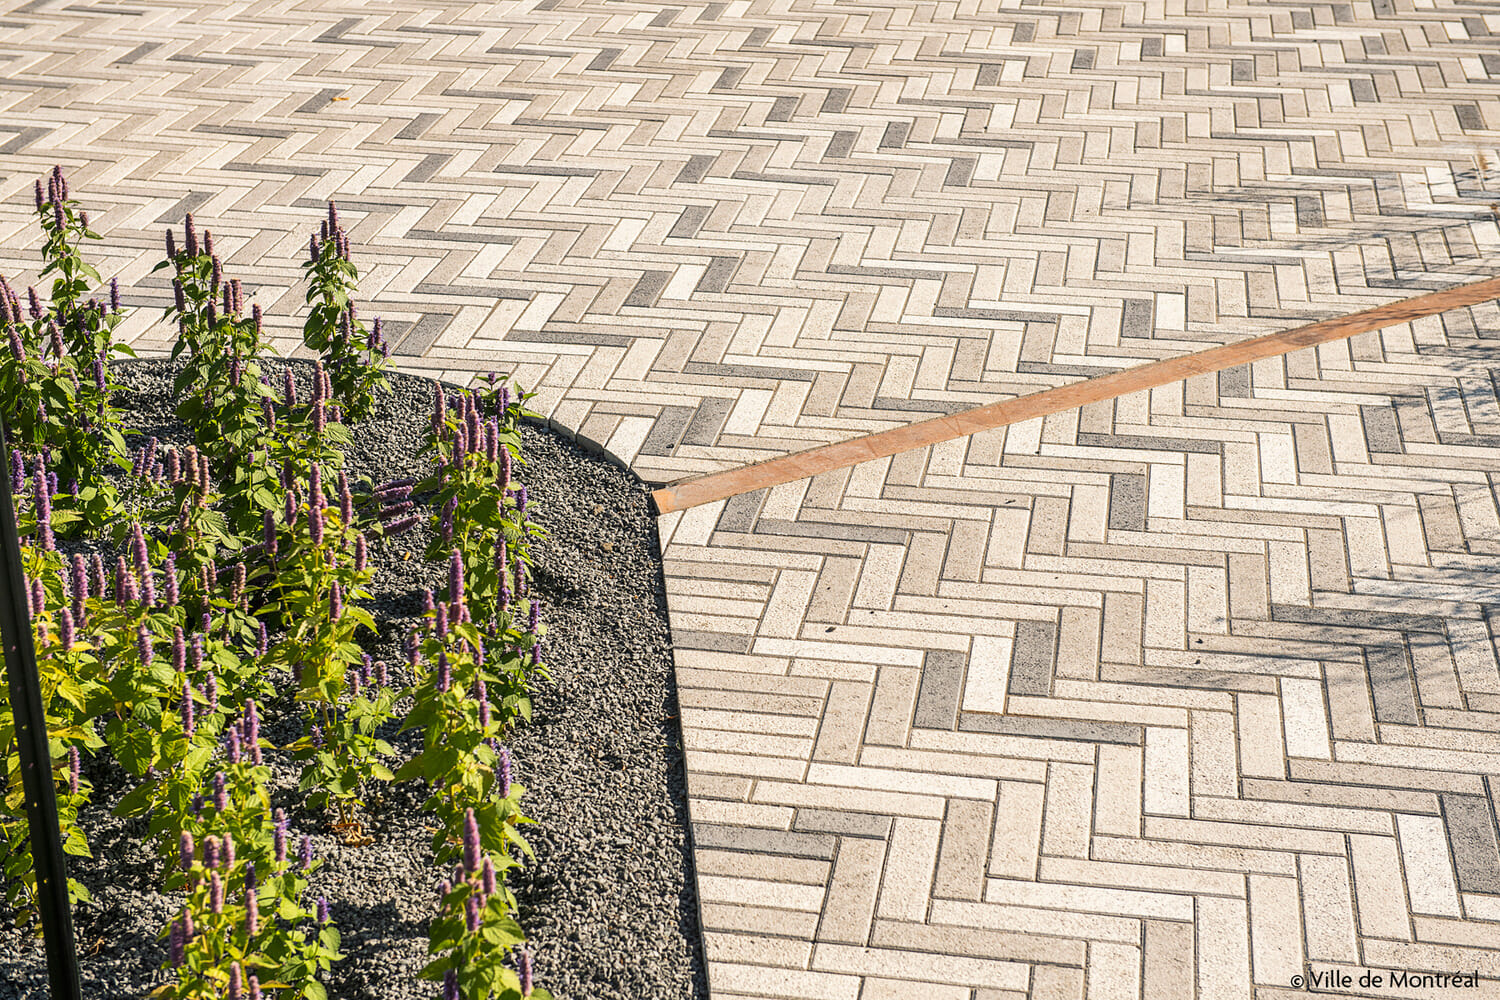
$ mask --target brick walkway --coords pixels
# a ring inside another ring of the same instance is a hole
[[[160,231],[193,210],[269,316],[283,352],[298,344],[301,249],[330,196],[351,228],[368,313],[384,315],[403,369],[457,379],[498,368],[539,389],[536,408],[658,484],[696,477],[1495,276],[1500,237],[1500,7],[1460,0],[1335,3],[743,0],[659,5],[581,0],[472,4],[31,0],[0,12],[0,271],[36,280],[30,180],[62,162],[101,233],[100,270],[133,290],[127,334],[143,352],[163,349]],[[662,517],[706,945],[713,1000],[944,1000],[1287,997],[1305,966],[1351,974],[1350,996],[1500,996],[1500,744],[1497,304],[1490,301],[696,506]],[[1391,987],[1392,971],[1479,971],[1477,990]]]

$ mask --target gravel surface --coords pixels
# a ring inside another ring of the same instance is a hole
[[[535,502],[534,518],[551,536],[533,544],[552,683],[533,691],[534,719],[511,737],[515,780],[527,788],[522,807],[538,824],[522,828],[538,857],[509,876],[535,960],[536,982],[562,1000],[707,1000],[707,991],[688,836],[686,792],[659,545],[647,488],[635,477],[546,428],[522,426],[524,466],[517,474]],[[327,896],[348,956],[325,979],[331,997],[347,1000],[413,1000],[438,996],[437,985],[414,979],[426,960],[426,925],[436,909],[440,873],[431,866],[424,786],[416,782],[389,787],[362,818],[375,843],[344,847],[322,813],[302,808],[296,789],[297,764],[271,752],[274,803],[286,807],[297,832],[312,834],[322,866],[313,876],[313,892]],[[104,1000],[144,997],[163,980],[164,944],[155,937],[178,904],[162,895],[143,819],[121,820],[109,811],[128,788],[125,771],[103,758],[85,762],[84,775],[95,784],[94,800],[82,818],[95,857],[75,860],[71,871],[94,896],[73,915],[86,997]],[[422,560],[430,532],[424,525],[395,539],[370,544],[370,561],[377,569],[369,610],[380,627],[378,636],[361,635],[367,652],[391,665],[392,683],[409,682],[399,644],[420,619],[423,587],[442,590],[446,564]],[[356,433],[344,463],[352,482],[424,475],[432,464],[417,456],[437,382],[392,371],[392,391]],[[157,437],[163,446],[185,447],[191,439],[172,411],[172,383],[181,363],[144,359],[111,366],[126,387],[115,397],[130,426]],[[0,929],[0,1000],[47,996],[45,958],[38,939]],[[300,724],[285,699],[268,707],[265,737],[285,744],[300,734]],[[261,366],[279,395],[282,368],[291,367],[301,400],[310,398],[311,361],[268,359]],[[419,745],[420,732],[389,737],[403,754]],[[90,543],[59,546],[75,551],[110,551]],[[12,923],[0,902],[0,921]]]

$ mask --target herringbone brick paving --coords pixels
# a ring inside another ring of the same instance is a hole
[[[0,3],[0,271],[35,280],[29,182],[60,162],[106,238],[95,255],[140,308],[125,329],[143,351],[162,349],[159,231],[195,211],[289,350],[298,343],[299,256],[328,196],[351,225],[364,296],[389,322],[402,368],[460,378],[492,368],[515,371],[548,416],[658,482],[714,471],[1494,275],[1500,200],[1500,14],[1487,4],[1440,0],[1356,2],[736,2],[657,5],[589,0],[476,3]],[[1500,765],[1496,590],[1497,307],[1489,303],[671,515],[662,520],[710,982],[715,999],[830,1000],[1284,996],[1301,968],[1480,970],[1479,996],[1500,996],[1500,864],[1494,818]],[[1367,996],[1438,996],[1384,987]]]

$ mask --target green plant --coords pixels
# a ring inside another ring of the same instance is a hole
[[[381,335],[381,321],[377,318],[373,329],[367,331],[357,317],[353,296],[357,288],[358,269],[351,259],[348,237],[340,226],[336,207],[333,201],[328,202],[328,218],[321,226],[321,240],[314,236],[309,243],[309,259],[303,265],[310,283],[305,300],[312,305],[304,327],[304,344],[322,354],[332,380],[333,391],[350,420],[362,420],[372,409],[377,391],[388,391],[389,386],[381,371],[390,352]]]
[[[165,1000],[197,1000],[256,991],[323,1000],[321,976],[343,956],[325,901],[309,902],[313,864],[307,837],[297,865],[287,861],[288,820],[270,807],[258,720],[275,671],[291,670],[305,732],[284,750],[303,763],[301,788],[308,806],[333,809],[346,836],[360,831],[353,812],[371,781],[426,780],[439,863],[463,862],[445,889],[428,937],[434,960],[422,974],[443,983],[444,997],[551,1000],[533,985],[526,952],[509,968],[509,949],[524,942],[504,876],[531,852],[503,738],[530,710],[528,681],[547,672],[541,661],[540,603],[528,591],[529,542],[541,532],[527,517],[526,487],[512,484],[525,393],[511,401],[508,386],[462,395],[454,421],[439,408],[426,446],[443,464],[433,479],[351,487],[341,466],[351,434],[343,420],[365,414],[382,386],[379,324],[366,336],[350,301],[357,275],[332,203],[322,242],[311,245],[308,342],[328,355],[315,366],[310,402],[300,403],[289,372],[278,402],[256,362],[264,349],[259,308],[246,318],[239,282],[226,281],[206,230],[201,247],[190,215],[182,253],[169,231],[164,268],[174,268],[175,358],[188,356],[176,386],[179,416],[193,430],[195,445],[160,452],[154,437],[131,455],[125,448],[107,369],[120,312],[114,283],[110,310],[81,300],[98,274],[82,262],[74,244],[96,238],[57,170],[37,199],[54,286],[49,312],[31,291],[31,320],[0,278],[0,323],[12,350],[0,353],[0,416],[16,429],[9,473],[13,494],[33,487],[17,510],[67,850],[89,851],[77,818],[92,789],[78,774],[83,753],[108,752],[137,780],[116,811],[144,817],[162,865],[163,891],[183,896],[178,914],[166,929],[170,979],[152,994]],[[367,538],[395,537],[417,524],[415,495],[437,494],[439,539],[427,557],[449,559],[449,585],[441,603],[429,599],[428,633],[408,643],[416,684],[397,690],[358,643],[376,624],[362,603],[370,598]],[[7,899],[24,922],[34,889],[9,706],[0,696],[0,841]],[[405,725],[423,730],[423,751],[394,769],[394,750],[380,735],[410,698]],[[113,580],[102,556],[62,558],[54,542],[62,532],[116,547]],[[82,364],[93,368],[92,387],[78,383]],[[68,406],[81,407],[86,419],[69,421]]]

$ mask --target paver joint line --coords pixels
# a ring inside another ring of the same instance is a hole
[[[1495,277],[1291,329],[1138,366],[1094,378],[867,435],[672,484],[651,494],[659,514],[667,514],[988,430],[1236,366],[1349,337],[1450,310],[1500,298],[1500,277]]]

